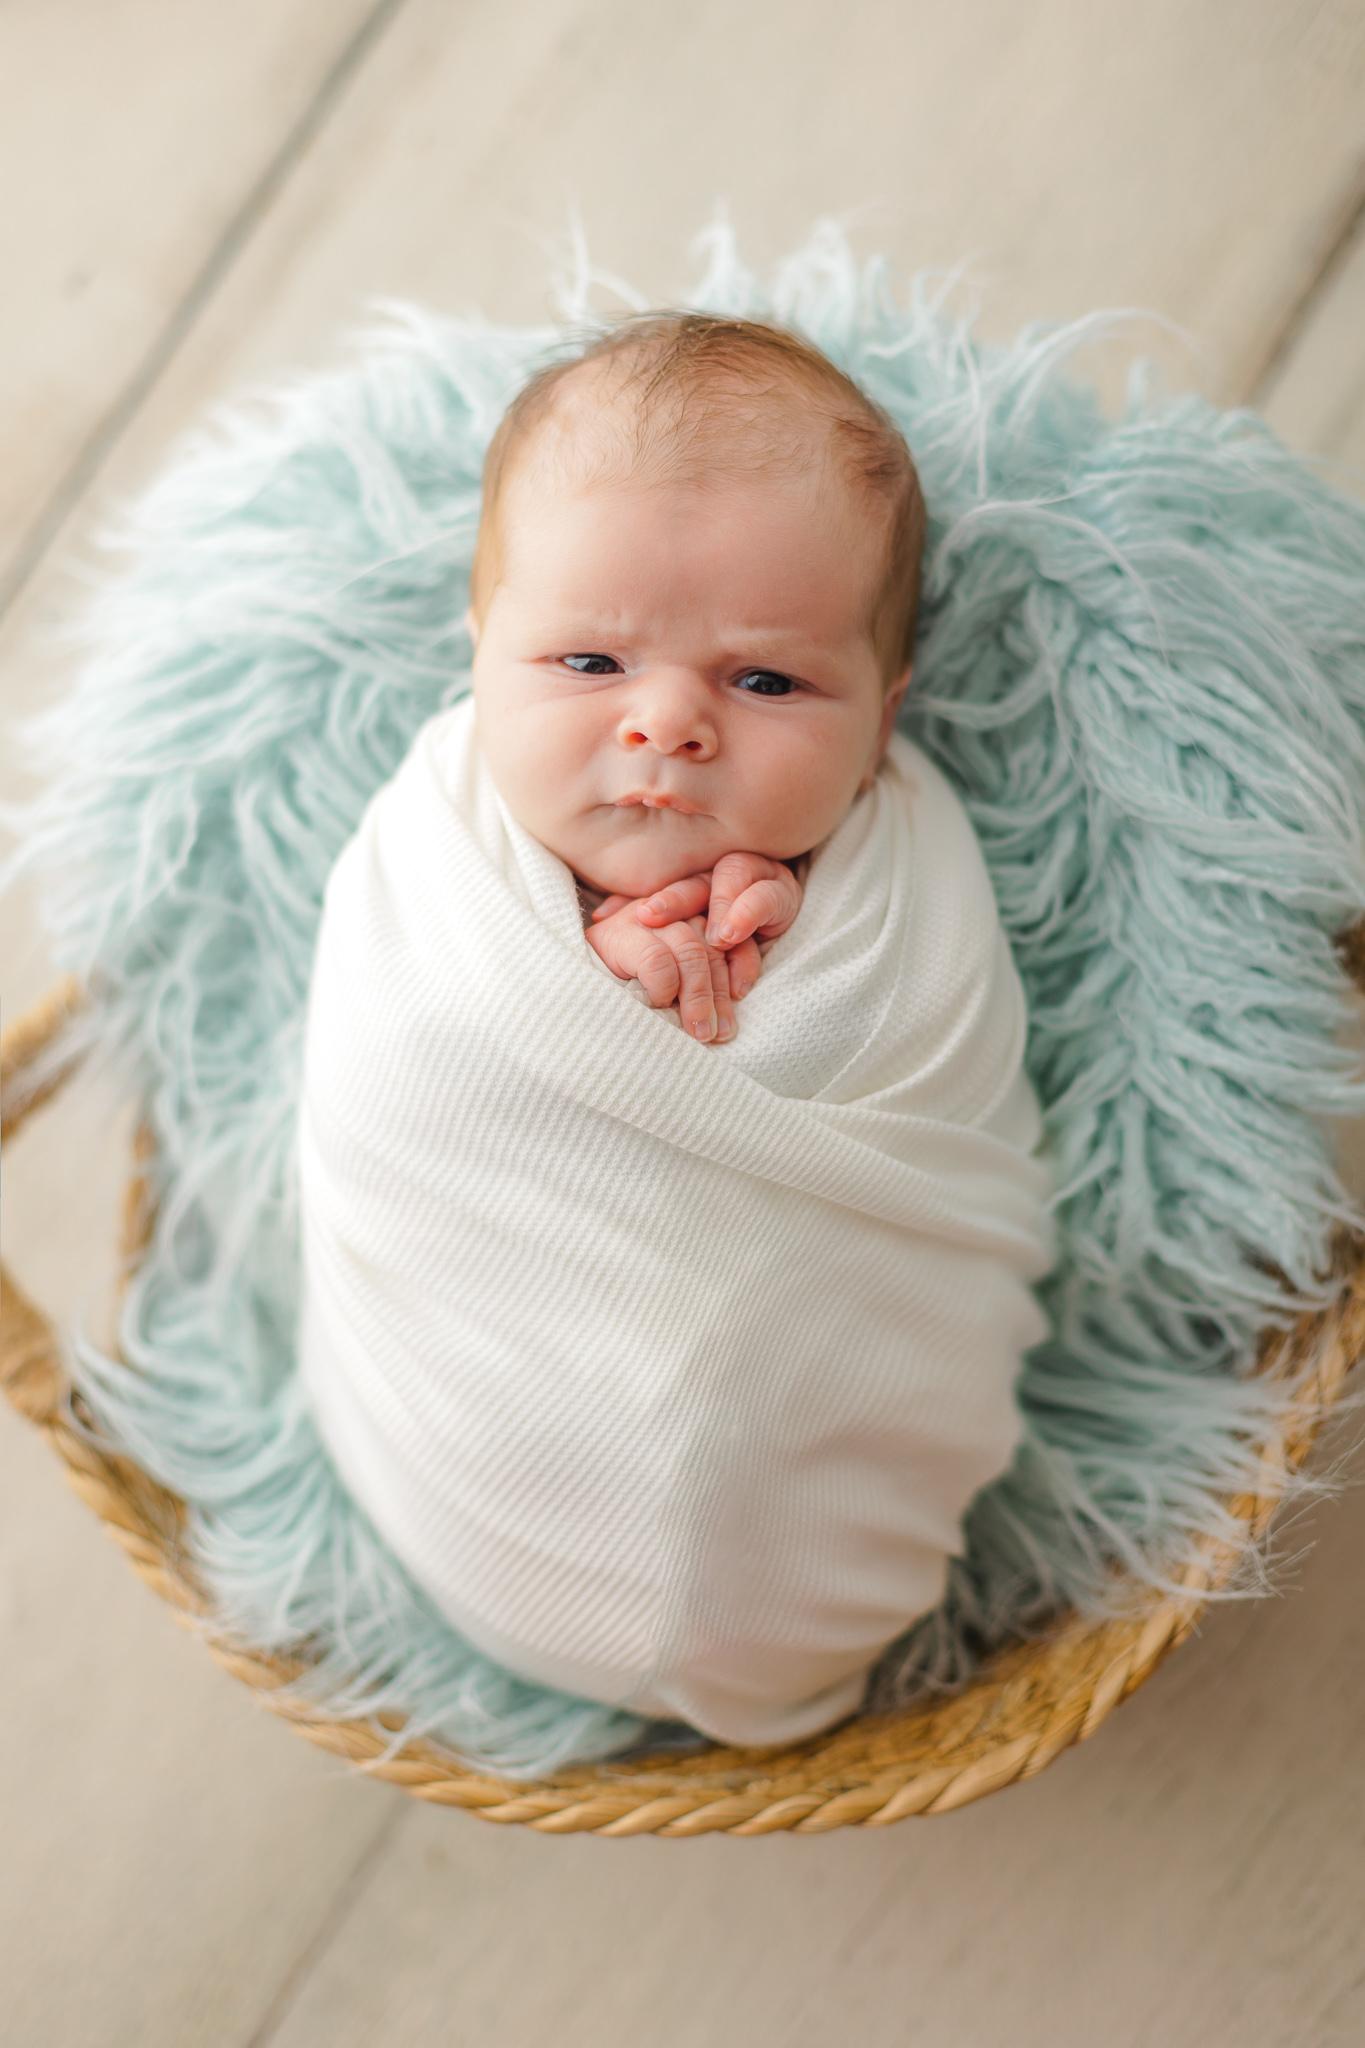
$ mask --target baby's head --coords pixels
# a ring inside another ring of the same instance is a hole
[[[819,352],[782,329],[681,313],[627,321],[577,359],[542,372],[515,400],[489,448],[468,623],[476,638],[473,684],[480,740],[496,786],[518,822],[593,886],[638,897],[712,866],[725,852],[748,851],[789,860],[823,841],[877,771],[910,670],[924,532],[924,509],[910,452],[889,419]]]

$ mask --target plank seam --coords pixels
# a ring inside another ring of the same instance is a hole
[[[324,1913],[320,1923],[288,1969],[255,2028],[241,2048],[267,2048],[278,2039],[280,2029],[368,1883],[376,1863],[410,1810],[404,1801],[393,1796],[390,1810],[378,1826]]]
[[[1297,297],[1290,303],[1280,324],[1270,335],[1259,361],[1245,382],[1245,403],[1264,410],[1274,385],[1305,332],[1313,322],[1354,253],[1357,237],[1365,232],[1365,167],[1361,170],[1339,217],[1319,262]]]
[[[86,438],[22,540],[11,565],[0,577],[0,621],[4,618],[35,573],[74,507],[96,478],[246,246],[263,214],[285,187],[296,166],[327,123],[354,76],[404,6],[407,0],[379,0],[340,51],[273,155],[219,235],[194,278],[119,393]]]

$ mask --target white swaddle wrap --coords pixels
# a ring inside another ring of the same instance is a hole
[[[899,737],[876,781],[813,860],[799,917],[769,952],[730,1046],[699,1045],[607,973],[585,942],[573,875],[511,819],[491,785],[466,699],[425,727],[395,779],[374,799],[329,883],[312,988],[300,1132],[304,1270],[301,1366],[326,1441],[351,1492],[445,1614],[474,1644],[528,1678],[746,1743],[799,1739],[856,1708],[877,1652],[938,1600],[967,1501],[1008,1463],[1020,1428],[1011,1390],[1021,1354],[1044,1330],[1028,1285],[1050,1260],[1036,1108],[1021,1067],[1025,1012],[980,851],[962,807],[928,759]]]

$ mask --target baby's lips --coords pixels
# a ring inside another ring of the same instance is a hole
[[[703,807],[675,794],[665,791],[642,791],[628,794],[615,800],[615,808],[642,806],[646,808],[674,810],[684,815],[704,815]]]

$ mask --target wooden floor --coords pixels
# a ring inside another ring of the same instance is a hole
[[[663,298],[691,275],[688,240],[724,199],[753,258],[766,262],[829,212],[907,268],[967,263],[989,333],[1103,304],[1146,307],[1189,338],[1150,330],[1169,376],[1263,408],[1296,444],[1365,467],[1365,0],[630,0],[5,0],[0,7],[0,223],[10,312],[0,333],[0,799],[24,789],[12,724],[63,682],[61,639],[101,515],[212,398],[266,372],[323,361],[377,295],[518,319],[541,315],[577,210],[600,266]],[[0,1414],[0,2040],[23,2048],[1022,2048],[1356,2048],[1365,2037],[1365,1492],[1348,1493],[1286,1533],[1281,1597],[1224,1611],[1095,1740],[1036,1781],[945,1819],[825,1838],[612,1843],[501,1832],[353,1779],[259,1714],[131,1576],[47,1456],[8,1413]],[[4,1250],[47,1304],[71,1312],[97,1276],[125,1132],[114,1108],[89,1100],[53,1112],[5,1164]],[[27,903],[0,907],[0,991],[9,1017],[49,972]]]

